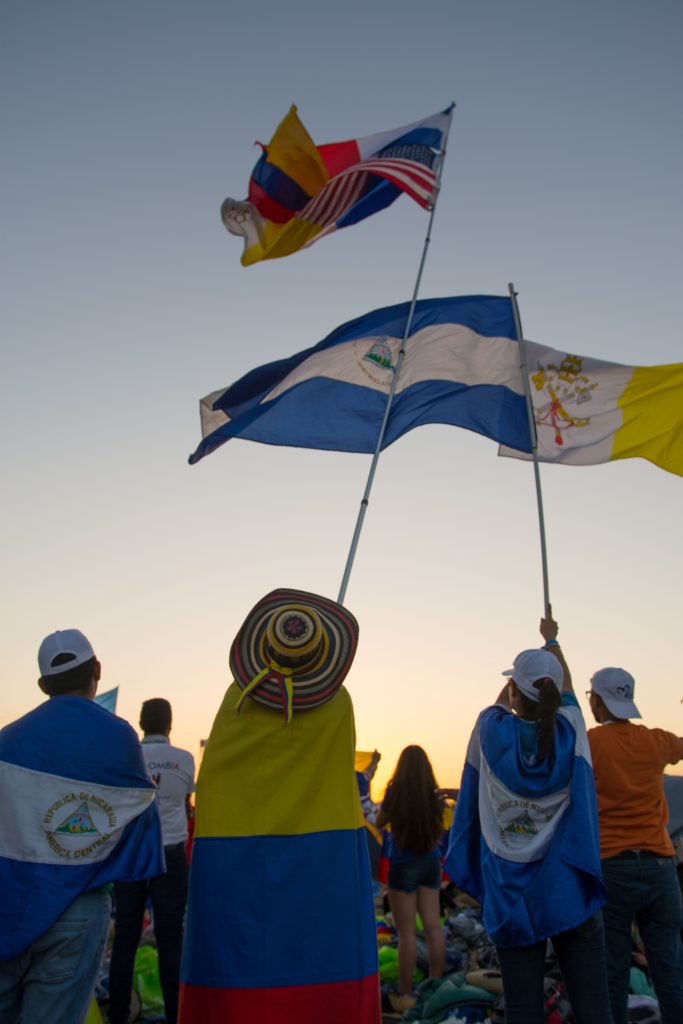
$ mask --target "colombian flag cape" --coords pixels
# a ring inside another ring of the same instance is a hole
[[[195,835],[191,867],[187,923],[182,963],[179,1022],[191,1024],[380,1024],[380,1011],[374,910],[367,846],[354,769],[355,732],[351,699],[343,686],[325,705],[296,713],[287,726],[275,711],[249,700],[236,710],[241,691],[234,682],[227,692],[208,741],[197,783]]]

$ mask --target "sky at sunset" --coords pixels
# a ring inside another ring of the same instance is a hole
[[[244,199],[253,163],[292,103],[317,144],[391,130],[457,103],[420,297],[518,292],[524,333],[530,341],[619,363],[647,365],[683,362],[679,309],[683,272],[682,4],[678,1],[426,0],[323,5],[307,0],[252,5],[203,0],[120,0],[116,4],[35,2],[1,5],[0,34],[3,157],[1,281],[3,513],[0,526],[2,643],[0,726],[38,704],[36,652],[42,637],[57,628],[78,627],[89,636],[103,665],[102,689],[119,686],[118,713],[136,724],[142,700],[165,695],[174,708],[173,741],[197,754],[229,682],[228,647],[251,606],[274,587],[292,587],[337,597],[371,457],[232,441],[194,467],[186,462],[200,438],[199,399],[259,365],[311,346],[348,319],[411,298],[429,217],[405,195],[388,209],[295,255],[243,268],[240,240],[226,233],[218,212],[225,196]],[[401,749],[410,742],[426,747],[441,785],[458,786],[468,736],[479,711],[494,700],[517,651],[538,644],[543,593],[532,466],[498,456],[495,442],[448,426],[416,428],[382,453],[345,601],[360,623],[359,652],[347,682],[355,707],[358,747],[383,752],[373,795],[379,796]],[[639,459],[589,467],[542,466],[551,601],[582,706],[592,671],[609,664],[631,670],[644,722],[683,734],[683,677],[676,638],[681,625],[683,480]]]

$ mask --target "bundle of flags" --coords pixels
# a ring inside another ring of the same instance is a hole
[[[444,150],[452,112],[451,108],[403,127],[357,139],[317,146],[303,126],[293,105],[278,127],[252,172],[247,201],[225,200],[220,211],[227,230],[243,238],[245,246],[241,261],[244,265],[292,254],[332,231],[354,224],[387,207],[404,192],[426,209],[433,205],[438,190],[437,162]]]
[[[468,296],[418,301],[410,325],[408,303],[374,311],[342,325],[314,347],[253,370],[231,386],[212,393],[201,401],[202,440],[190,459],[193,464],[233,436],[273,444],[358,452],[375,452],[392,384],[397,385],[382,441],[382,449],[413,427],[428,423],[445,423],[471,429],[498,442],[501,455],[537,460],[582,466],[636,456],[683,476],[683,364],[648,367],[625,366],[526,342],[528,378],[525,382],[510,297]],[[225,200],[221,214],[227,230],[244,238],[243,264],[289,255],[336,229],[353,224],[388,206],[404,192],[425,208],[434,208],[453,106],[398,129],[343,142],[316,146],[292,105],[252,171],[246,202]],[[393,382],[405,333],[405,357],[398,380]]]

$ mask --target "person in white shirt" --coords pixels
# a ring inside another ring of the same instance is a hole
[[[195,767],[192,755],[187,751],[171,745],[169,739],[172,722],[171,704],[161,697],[143,702],[139,725],[143,732],[142,748],[147,770],[157,789],[167,873],[143,881],[128,883],[116,883],[114,890],[116,913],[114,944],[111,957],[109,1024],[125,1024],[129,1018],[135,955],[142,931],[144,912],[148,897],[152,904],[153,923],[159,958],[159,970],[167,1024],[177,1024],[179,975],[188,874],[185,846],[188,836],[188,810],[190,797],[194,790]]]

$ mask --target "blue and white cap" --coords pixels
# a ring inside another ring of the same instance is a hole
[[[591,678],[592,691],[601,697],[609,712],[616,718],[621,719],[638,718],[642,717],[633,700],[635,687],[635,680],[631,674],[621,668],[607,667],[596,672]]]

